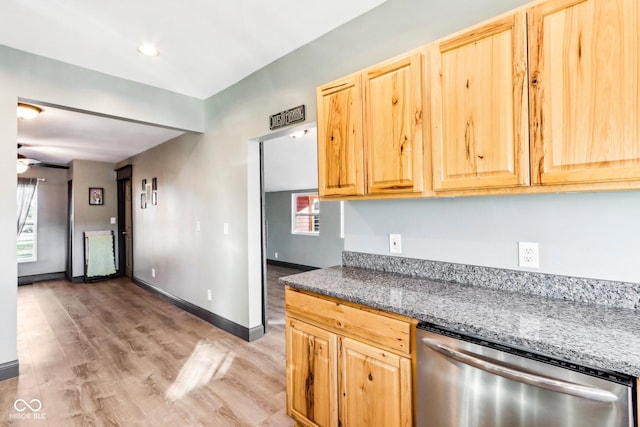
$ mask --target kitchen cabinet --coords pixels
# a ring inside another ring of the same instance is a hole
[[[362,196],[383,197],[387,195],[421,193],[425,188],[423,149],[423,124],[421,75],[422,69],[422,53],[413,52],[317,88],[319,197]]]
[[[341,341],[340,364],[341,379],[340,390],[340,404],[342,425],[349,426],[385,427],[390,426],[412,426],[412,415],[411,359],[394,354],[387,351],[358,341],[343,337]]]
[[[337,426],[338,413],[337,388],[337,335],[309,324],[298,321],[294,319],[289,319],[286,325],[287,355],[287,396],[288,410],[295,419],[308,421],[306,425],[315,426]]]
[[[424,186],[423,169],[423,120],[421,84],[422,64],[422,55],[417,52],[369,69],[364,73],[364,121],[365,125],[364,142],[366,148],[367,190],[368,194],[422,192]]]
[[[317,90],[317,114],[318,184],[320,197],[339,196],[364,195],[364,165],[363,155],[364,151],[362,135],[362,100],[361,77],[358,73],[325,85]]]
[[[636,0],[551,0],[531,8],[528,13],[529,25],[529,55],[531,106],[530,118],[532,143],[531,152],[532,184],[539,185],[620,182],[640,179],[640,54],[640,3]]]
[[[523,186],[529,185],[529,148],[526,16],[524,11],[480,26],[470,31],[436,42],[429,47],[431,116],[433,176],[433,187],[435,191]]]
[[[387,313],[328,297],[303,292],[288,287],[285,293],[286,307],[287,389],[287,412],[301,426],[377,426],[384,427],[395,426],[410,427],[413,422],[413,363],[415,327],[416,321],[402,316]]]

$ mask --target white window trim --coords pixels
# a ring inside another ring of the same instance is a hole
[[[35,262],[38,260],[37,254],[38,252],[37,244],[38,238],[38,191],[36,190],[32,204],[34,204],[33,209],[33,253],[32,257],[28,258],[17,259],[17,263],[22,264],[20,263]]]
[[[319,231],[315,232],[308,232],[296,231],[295,227],[296,221],[296,217],[301,216],[321,216],[321,212],[318,214],[298,214],[295,207],[296,205],[296,197],[301,196],[316,196],[319,194],[316,192],[306,192],[302,193],[292,193],[291,204],[291,234],[298,235],[303,235],[310,236],[319,237],[320,233]]]

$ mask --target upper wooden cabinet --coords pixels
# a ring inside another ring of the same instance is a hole
[[[317,89],[317,103],[318,133],[317,137],[318,159],[318,181],[320,197],[358,195],[364,194],[363,150],[362,129],[362,100],[361,77],[358,73],[333,82]]]
[[[422,94],[421,90],[422,57],[421,53],[412,53],[317,88],[319,193],[321,197],[380,195],[402,193],[421,193],[424,189],[423,150]]]
[[[640,180],[640,2],[636,0],[551,0],[529,10],[529,57],[531,98],[532,184],[566,184]]]
[[[365,125],[364,140],[366,149],[367,187],[368,193],[422,192],[424,187],[422,138],[423,122],[421,83],[422,59],[420,54],[413,54],[385,64],[371,68],[364,73],[364,121]]]
[[[435,190],[473,189],[529,185],[529,158],[528,89],[526,55],[526,14],[522,12],[479,27],[469,32],[430,45],[430,73],[433,186]]]

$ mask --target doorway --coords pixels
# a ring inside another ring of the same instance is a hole
[[[132,166],[128,165],[116,170],[117,176],[118,232],[117,244],[118,246],[118,275],[133,278],[133,239],[132,196]]]
[[[316,122],[310,122],[270,134],[255,140],[259,157],[259,171],[254,182],[260,186],[253,191],[250,184],[249,192],[258,195],[260,202],[259,209],[260,240],[260,256],[262,311],[262,322],[265,334],[271,326],[284,324],[284,289],[277,282],[278,277],[298,273],[305,270],[297,267],[305,267],[292,262],[279,262],[273,259],[273,250],[268,247],[269,235],[272,231],[267,219],[266,205],[268,193],[278,192],[282,194],[288,191],[304,189],[317,189]],[[250,208],[250,212],[256,214],[259,210],[255,208]],[[294,133],[300,134],[297,139],[291,138]],[[290,214],[285,213],[286,221],[289,221]],[[252,226],[249,230],[251,235]]]

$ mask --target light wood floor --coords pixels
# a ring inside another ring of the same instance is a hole
[[[19,377],[0,382],[0,425],[5,426],[209,426],[291,426],[295,423],[285,415],[285,363],[283,286],[277,283],[277,277],[299,272],[295,270],[269,266],[268,275],[269,330],[264,337],[252,343],[245,342],[181,310],[125,280],[121,279],[90,284],[71,284],[65,281],[51,281],[20,287],[18,291],[18,352],[21,372]],[[212,380],[174,403],[165,402],[164,394],[200,340],[213,343],[222,361]],[[15,399],[40,400],[43,408],[36,413],[14,409]]]

